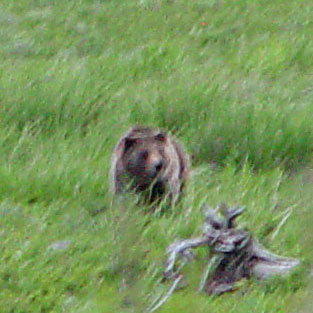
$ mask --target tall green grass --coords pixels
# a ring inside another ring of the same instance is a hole
[[[307,272],[311,265],[311,173],[307,168],[311,166],[313,145],[312,67],[312,4],[308,1],[240,1],[216,0],[176,1],[156,0],[105,1],[6,1],[0,3],[0,208],[1,220],[0,311],[13,313],[56,312],[141,312],[159,292],[165,291],[168,285],[158,282],[162,274],[166,246],[174,240],[199,234],[202,218],[200,207],[204,201],[213,206],[223,202],[248,206],[240,222],[274,252],[301,258],[303,266],[289,278],[264,282],[245,282],[240,291],[215,299],[196,293],[197,283],[207,259],[206,251],[200,249],[198,258],[184,270],[190,285],[174,295],[159,312],[206,312],[214,308],[215,312],[288,312],[291,300],[301,306],[307,291]],[[135,123],[161,127],[173,133],[183,142],[193,161],[192,175],[183,199],[179,205],[161,215],[149,213],[144,205],[136,205],[135,199],[114,200],[108,192],[108,174],[112,149],[119,136]],[[292,214],[275,238],[271,238],[288,207],[293,209]],[[57,240],[69,240],[70,244],[65,250],[52,250],[50,245]]]

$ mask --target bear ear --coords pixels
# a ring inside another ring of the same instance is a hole
[[[162,132],[158,133],[156,136],[155,134],[155,139],[158,141],[162,142],[166,142],[166,138],[165,134],[164,134]]]
[[[125,152],[133,146],[137,141],[137,139],[133,138],[125,138],[124,143],[124,152]]]

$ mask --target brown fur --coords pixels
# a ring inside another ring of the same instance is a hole
[[[182,189],[183,184],[187,177],[189,169],[189,158],[179,143],[170,135],[162,131],[148,127],[138,126],[133,127],[120,138],[114,149],[112,158],[111,173],[111,184],[113,193],[121,193],[128,185],[134,190],[140,192],[150,190],[149,200],[153,201],[165,195],[169,195],[172,200],[176,200]]]

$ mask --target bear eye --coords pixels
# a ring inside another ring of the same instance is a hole
[[[149,155],[149,152],[147,150],[143,150],[145,151],[141,152],[141,155],[142,159],[147,160]]]
[[[165,142],[166,138],[164,134],[160,133],[156,135],[155,138],[156,140],[161,142]]]

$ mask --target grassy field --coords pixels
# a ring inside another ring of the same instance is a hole
[[[156,295],[168,289],[169,283],[161,283],[166,247],[175,239],[195,236],[201,232],[202,213],[199,208],[204,201],[213,207],[221,202],[248,207],[239,222],[275,253],[300,259],[302,265],[289,277],[264,281],[247,281],[235,292],[214,298],[197,292],[197,286],[208,257],[204,248],[199,250],[195,261],[185,267],[184,273],[189,285],[175,293],[158,312],[164,312],[310,313],[312,305],[312,270],[313,176],[312,163],[313,141],[313,3],[308,0],[272,1],[186,0],[78,0],[74,1],[34,0],[1,0],[0,5],[0,250],[0,313],[112,313],[143,313]],[[182,141],[193,160],[193,173],[181,203],[162,214],[149,214],[143,205],[136,205],[135,199],[116,200],[108,193],[108,174],[112,149],[119,136],[133,123],[163,127],[173,133]],[[293,212],[282,228],[277,228],[287,212]],[[64,247],[54,248],[59,241],[64,242]]]

